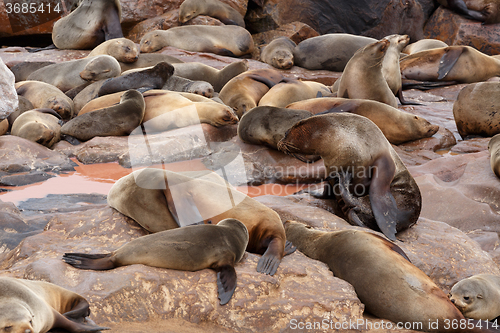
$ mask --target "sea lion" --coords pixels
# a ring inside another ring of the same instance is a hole
[[[357,99],[366,99],[375,100],[397,108],[397,103],[394,95],[390,89],[382,73],[382,64],[384,56],[390,44],[389,40],[383,39],[366,46],[356,52],[347,64],[341,77],[339,82],[337,96],[339,97]]]
[[[286,107],[292,109],[306,110],[314,114],[347,112],[363,116],[374,122],[380,129],[389,142],[396,145],[406,142],[420,139],[430,137],[438,131],[439,126],[432,124],[423,118],[403,111],[381,102],[361,99],[349,99],[328,97],[305,100],[293,103]]]
[[[285,80],[284,76],[279,71],[272,69],[262,69],[258,70],[251,70],[240,74],[228,81],[221,90],[219,96],[224,103],[234,109],[236,114],[240,117],[249,110],[256,107],[262,97],[275,85]]]
[[[34,108],[50,108],[57,112],[64,120],[68,120],[73,117],[74,109],[73,101],[58,88],[50,84],[39,81],[23,81],[15,84],[17,94],[26,98],[31,102]]]
[[[419,52],[432,49],[448,47],[448,44],[440,40],[434,39],[422,39],[420,40],[415,42],[407,45],[402,51],[402,53],[409,55]]]
[[[8,131],[9,127],[9,123],[8,119],[3,119],[5,120],[0,121],[0,136],[5,134]]]
[[[59,49],[92,49],[105,41],[123,37],[120,21],[121,21],[121,5],[119,0],[83,0],[76,9],[66,16],[61,18],[54,23],[52,34],[52,40],[55,46]]]
[[[40,144],[50,148],[56,143],[60,141],[61,129],[60,119],[51,112],[56,112],[51,109],[34,109],[23,113],[16,118],[12,125],[11,134]]]
[[[89,303],[80,295],[71,291],[48,282],[19,279],[8,277],[0,277],[0,331],[4,332],[41,333],[47,332],[53,328],[60,328],[73,333],[82,332],[97,332],[108,328],[79,323],[73,320],[84,318],[90,315]]]
[[[414,104],[405,101],[402,92],[402,82],[400,68],[399,64],[400,60],[400,55],[404,47],[409,43],[410,39],[408,35],[402,35],[394,34],[383,38],[391,42],[386,52],[382,62],[382,74],[386,81],[389,87],[393,94],[399,98],[401,104]]]
[[[462,280],[456,283],[452,288],[448,296],[453,304],[460,310],[465,317],[480,320],[486,320],[491,321],[500,316],[500,302],[497,301],[500,299],[500,276],[488,274],[478,274]]]
[[[130,217],[150,232],[157,232],[195,223],[202,222],[216,224],[225,219],[230,218],[239,220],[248,228],[249,240],[246,250],[253,253],[262,254],[257,266],[257,271],[270,275],[274,275],[284,255],[293,252],[293,246],[286,242],[284,229],[280,217],[276,212],[233,188],[221,178],[215,175],[215,179],[208,179],[204,177],[194,178],[182,173],[177,173],[165,170],[149,168],[137,171],[120,179],[113,185],[108,194],[108,204],[123,214]]]
[[[135,90],[127,90],[121,97],[119,104],[110,107],[97,110],[92,113],[80,115],[74,118],[62,126],[61,131],[62,134],[69,135],[82,141],[86,141],[96,136],[118,136],[130,134],[134,129],[140,125],[144,116],[145,106],[144,98],[141,93]]]
[[[482,330],[474,328],[460,329],[459,325],[451,327],[452,322],[460,323],[466,321],[461,313],[450,301],[442,290],[423,272],[411,263],[405,253],[400,247],[378,235],[360,230],[344,230],[329,232],[315,230],[295,221],[286,221],[285,226],[287,239],[297,246],[297,249],[309,257],[324,262],[337,278],[343,279],[354,287],[356,293],[368,312],[380,318],[389,320],[396,323],[419,323],[424,331],[443,332],[477,332]],[[431,327],[438,320],[438,327]]]
[[[100,88],[98,92],[98,96],[101,96],[131,89],[137,89],[143,87],[153,89],[161,89],[174,72],[174,67],[166,62],[161,62],[151,68],[139,70],[131,73],[126,73],[114,78],[108,79]]]
[[[7,118],[9,122],[9,128],[11,127],[17,117],[21,114],[29,110],[33,110],[34,108],[32,104],[29,100],[22,96],[18,96],[19,105],[17,109],[12,113]]]
[[[418,52],[401,59],[400,66],[403,79],[423,81],[454,81],[458,83],[469,83],[485,81],[492,77],[500,75],[500,60],[485,54],[469,46],[448,46],[450,47],[439,48]]]
[[[166,62],[170,64],[178,63],[182,63],[184,62],[172,56],[164,54],[158,53],[140,53],[137,61],[130,63],[119,62],[121,69],[122,73],[128,70],[140,68],[152,67],[156,65],[157,63],[162,62]]]
[[[186,26],[174,27],[167,30],[155,30],[148,33],[143,36],[140,43],[141,47],[141,52],[148,53],[157,51],[166,46],[173,46],[184,50],[198,52],[209,52],[225,56],[240,57],[252,53],[254,48],[254,42],[249,32],[244,28],[237,26],[210,26],[195,25],[191,26]]]
[[[214,90],[213,86],[209,83],[205,81],[195,81],[175,75],[172,75],[166,82],[161,89],[166,90],[178,92],[183,92],[197,94],[211,99],[214,95]]]
[[[221,305],[228,303],[236,287],[237,277],[234,267],[242,258],[248,243],[249,237],[248,231],[244,224],[235,219],[228,218],[221,221],[216,225],[194,225],[181,228],[167,230],[137,238],[123,245],[113,252],[106,254],[65,253],[62,260],[75,267],[85,269],[104,270],[134,264],[142,264],[155,267],[191,271],[196,271],[207,268],[211,268],[217,272],[218,295]]]
[[[332,113],[334,114],[317,115],[300,121],[290,128],[278,145],[278,149],[292,155],[296,153],[321,156],[326,168],[327,180],[322,198],[335,199],[341,208],[335,214],[344,215],[350,224],[368,227],[375,230],[380,229],[390,240],[396,240],[395,233],[415,225],[420,213],[422,200],[418,186],[399,157],[378,127],[369,119],[355,114],[347,113]]]
[[[500,115],[497,106],[500,101],[500,82],[481,82],[468,85],[461,90],[453,106],[453,115],[458,131],[462,138],[472,135],[477,135],[490,137],[500,133]]]
[[[100,88],[107,80],[100,80],[85,86],[85,88],[80,91],[73,99],[75,116],[79,114],[80,110],[88,103],[92,100],[98,97],[98,92]]]
[[[118,61],[114,58],[108,55],[101,55],[95,57],[73,60],[46,66],[30,74],[27,79],[32,80],[45,82],[53,85],[64,92],[73,88],[77,87],[90,81],[95,81],[114,77],[120,75],[121,71]]]
[[[100,55],[109,55],[114,57],[117,61],[125,63],[132,63],[138,60],[140,51],[136,44],[132,41],[126,38],[113,38],[115,39],[108,40],[102,43],[97,46],[89,53],[88,57]]]
[[[491,138],[488,145],[488,149],[490,153],[490,163],[492,171],[494,172],[496,176],[500,178],[500,134],[497,134]]]
[[[25,81],[30,74],[35,71],[46,66],[51,65],[56,63],[54,62],[49,61],[37,62],[30,62],[24,61],[26,62],[21,62],[11,67],[10,69],[15,76],[15,82]]]
[[[295,65],[308,69],[315,70],[323,69],[338,72],[342,72],[349,61],[356,51],[378,40],[373,38],[342,33],[333,33],[309,38],[299,43],[293,52]]]
[[[330,88],[318,82],[312,81],[289,80],[289,81],[276,84],[261,98],[258,104],[260,106],[272,106],[285,108],[284,107],[291,103],[320,96],[328,96],[332,94]]]
[[[479,21],[487,24],[500,23],[499,1],[495,0],[437,0],[441,5],[450,9],[465,17],[470,19]]]
[[[204,15],[218,19],[220,21],[226,25],[236,25],[244,28],[245,24],[243,16],[235,9],[229,5],[218,0],[184,0],[180,6],[179,11],[179,22],[182,24],[200,15]]]
[[[281,69],[290,69],[294,64],[294,50],[297,45],[288,37],[283,36],[277,38],[273,40],[266,46],[265,46],[260,55],[261,61],[262,61],[276,68]]]

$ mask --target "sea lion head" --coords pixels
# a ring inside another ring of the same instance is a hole
[[[149,53],[154,52],[161,49],[164,45],[165,44],[161,42],[162,38],[162,37],[158,31],[151,31],[143,36],[140,42],[140,51],[144,53]]]
[[[472,277],[465,279],[458,282],[453,286],[448,296],[451,302],[462,312],[465,317],[475,319],[491,320],[495,318],[482,318],[481,313],[482,309],[488,306],[485,297],[488,294],[487,285],[482,279],[475,277]]]
[[[80,76],[83,80],[92,81],[96,81],[114,77],[118,76],[121,72],[121,68],[118,62],[114,57],[107,55],[100,55],[98,56],[92,57],[91,61],[87,64],[82,72],[80,72]]]
[[[384,39],[388,40],[391,44],[395,46],[400,53],[408,44],[411,38],[407,35],[402,35],[394,34],[384,37]]]
[[[179,9],[179,22],[182,24],[192,19],[200,14],[200,10],[201,8],[199,4],[197,4],[197,2],[201,3],[203,1],[191,1],[187,0],[182,3]]]
[[[353,58],[357,56],[362,54],[363,58],[370,62],[370,66],[379,65],[381,68],[383,58],[388,49],[390,45],[390,41],[386,39],[383,39],[376,42],[367,45],[363,48],[357,51],[353,57]]]
[[[288,50],[280,50],[276,51],[271,60],[272,64],[273,67],[281,69],[290,69],[293,65],[294,64],[293,59],[293,53]]]
[[[414,117],[415,121],[412,124],[417,127],[417,131],[424,137],[430,137],[434,135],[439,129],[438,125],[431,124],[430,122],[423,118],[415,115]]]
[[[11,333],[34,333],[35,331],[33,327],[33,315],[27,306],[27,305],[22,302],[11,299],[4,299],[0,305],[0,332]]]
[[[138,48],[135,43],[128,39],[124,38],[120,38],[113,40],[114,42],[110,44],[108,50],[108,54],[112,55],[119,61],[125,63],[132,63],[138,60],[140,52]]]

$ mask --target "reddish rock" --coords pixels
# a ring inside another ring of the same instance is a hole
[[[255,44],[261,47],[266,44],[268,44],[273,40],[277,38],[282,36],[290,38],[294,42],[298,44],[302,41],[307,39],[313,37],[319,36],[319,33],[305,23],[299,22],[292,22],[281,26],[276,29],[263,32],[252,35]]]
[[[418,150],[420,149],[425,150],[429,150],[436,151],[442,149],[448,148],[456,144],[456,140],[453,134],[447,129],[443,127],[439,127],[439,131],[429,138],[424,138],[406,143],[398,145],[398,147],[408,152]]]
[[[450,151],[454,153],[474,153],[488,150],[488,144],[491,139],[490,137],[486,138],[471,138],[466,140],[460,141],[456,145],[452,147]]]
[[[484,25],[480,22],[467,19],[460,15],[440,6],[433,14],[425,25],[424,34],[425,38],[432,38],[441,40],[450,45],[465,45],[473,47],[486,54],[493,55],[500,53],[500,24],[494,24]]]
[[[453,102],[457,99],[459,92],[468,84],[454,84],[456,85],[445,86],[445,87],[433,89],[428,91],[430,93],[434,95],[441,96],[447,101],[452,102]]]

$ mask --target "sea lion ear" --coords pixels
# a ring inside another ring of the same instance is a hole
[[[478,294],[476,297],[479,299],[483,299],[483,298],[482,294]]]

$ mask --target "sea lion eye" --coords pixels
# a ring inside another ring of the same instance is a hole
[[[470,298],[471,297],[465,296],[463,297],[465,301],[468,301]]]
[[[13,327],[14,326],[6,326],[5,328],[4,326],[4,331],[7,332],[11,332]]]

